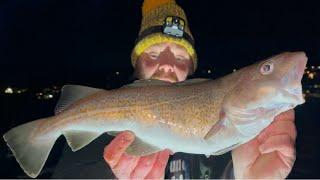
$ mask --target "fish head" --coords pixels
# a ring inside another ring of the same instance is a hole
[[[233,89],[225,97],[223,105],[223,109],[225,116],[237,129],[240,133],[246,137],[253,137],[270,124],[274,119],[274,117],[282,112],[292,109],[298,105],[304,103],[305,101],[303,97],[301,81],[303,76],[307,61],[306,53],[300,52],[285,52],[241,69],[233,74],[239,78]]]
[[[239,81],[227,98],[228,105],[244,110],[250,110],[265,107],[283,105],[287,105],[294,107],[305,102],[302,92],[301,80],[306,66],[307,60],[305,53],[301,52],[287,52],[272,57],[249,66],[242,69],[238,72],[237,76],[241,76]]]

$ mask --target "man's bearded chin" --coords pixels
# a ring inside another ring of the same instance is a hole
[[[157,70],[151,77],[151,79],[155,79],[171,82],[178,82],[178,80],[177,75],[173,72],[167,72],[167,73],[163,71]]]

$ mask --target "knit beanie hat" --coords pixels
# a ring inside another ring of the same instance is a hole
[[[131,55],[131,62],[134,68],[139,56],[149,47],[155,44],[166,42],[172,42],[177,44],[185,48],[189,54],[193,62],[194,71],[196,70],[197,64],[197,56],[194,47],[194,39],[189,29],[187,19],[184,11],[181,7],[176,4],[175,0],[144,0],[142,7],[142,19],[141,26],[137,40],[134,48]]]

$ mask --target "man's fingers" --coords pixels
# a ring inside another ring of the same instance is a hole
[[[288,157],[294,157],[295,155],[295,151],[294,144],[295,144],[289,135],[284,134],[282,135],[278,135],[270,137],[262,144],[259,147],[259,149],[262,154],[269,153],[274,151],[278,151],[282,154]]]
[[[158,154],[159,153],[153,153],[153,154],[146,156],[141,157],[139,160],[137,165],[131,174],[131,178],[134,179],[144,179],[148,174],[151,170],[157,158]]]
[[[242,172],[240,173],[244,176],[240,176],[240,179],[285,179],[288,175],[292,168],[293,164],[289,165],[284,161],[279,156],[280,153],[277,151],[275,152],[263,154],[257,158],[247,171]],[[288,156],[287,159],[289,159]]]
[[[121,179],[125,179],[130,178],[130,176],[132,172],[136,166],[139,160],[139,157],[133,156],[128,155],[124,153],[119,160],[119,161],[112,169],[117,178]]]
[[[164,178],[165,168],[169,158],[171,151],[166,149],[160,152],[159,153],[155,162],[151,170],[146,177],[148,179],[162,179]]]
[[[258,135],[258,138],[259,142],[263,142],[270,137],[276,135],[285,134],[289,135],[292,140],[296,139],[297,133],[296,128],[294,123],[289,121],[279,121],[271,124]]]
[[[134,141],[134,134],[129,131],[124,131],[116,136],[111,142],[110,144],[105,147],[104,152],[104,156],[105,162],[106,160],[112,169],[118,162],[122,155],[130,144]]]
[[[262,175],[264,174],[266,175],[261,177],[271,177],[285,178],[288,175],[292,168],[295,160],[295,149],[293,140],[291,139],[289,135],[282,134],[282,135],[273,136],[268,138],[263,144],[259,146],[259,149],[262,154],[255,162],[252,167],[252,173]],[[270,173],[269,176],[264,172]]]
[[[281,113],[275,117],[275,121],[282,119],[280,120],[286,120],[291,121],[293,122],[295,118],[294,110],[293,109],[289,109],[291,110],[288,110],[284,112]]]
[[[294,118],[294,114],[293,110],[289,110],[277,116],[276,117],[274,121],[258,135],[258,139],[260,142],[264,142],[267,138],[275,135],[284,134],[288,134],[291,138],[291,139],[295,140],[296,138],[297,133],[295,125],[293,120]]]

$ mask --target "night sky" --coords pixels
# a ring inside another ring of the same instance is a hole
[[[0,2],[0,87],[8,86],[33,87],[72,83],[99,87],[103,87],[118,70],[122,79],[129,79],[133,71],[130,62],[130,54],[139,30],[141,18],[141,10],[142,0],[81,0],[46,0],[9,0]],[[204,70],[213,69],[213,78],[229,73],[233,69],[243,67],[263,58],[285,51],[301,50],[306,52],[309,59],[308,65],[318,65],[320,57],[320,20],[319,7],[315,4],[305,4],[292,2],[282,3],[274,1],[262,2],[258,1],[254,4],[248,4],[222,1],[186,0],[177,0],[178,4],[182,6],[187,14],[189,24],[196,41],[196,48],[199,59],[199,67],[193,77],[201,77]]]

